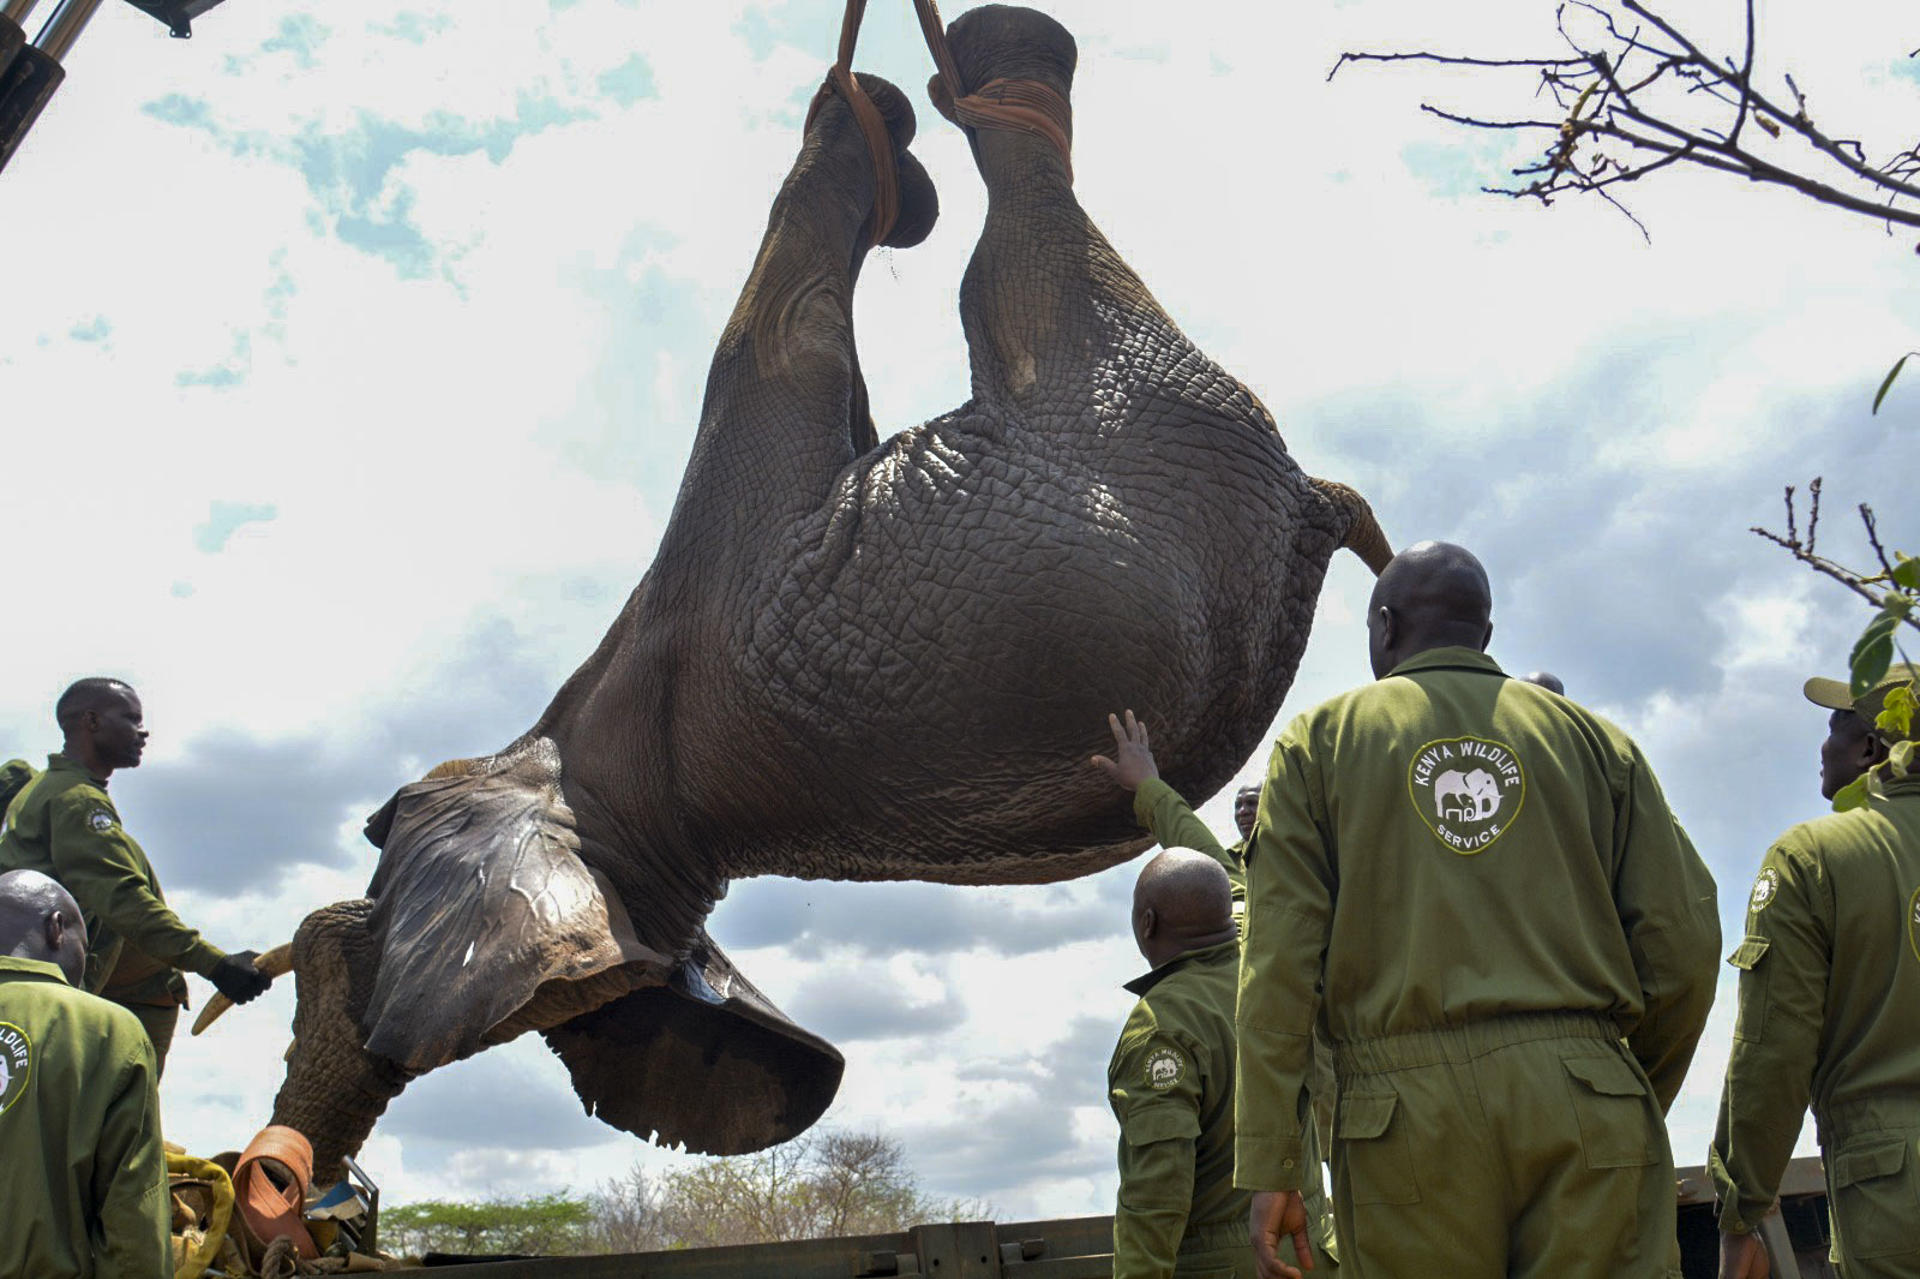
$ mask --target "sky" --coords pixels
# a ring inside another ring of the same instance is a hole
[[[153,737],[146,764],[112,786],[178,912],[229,950],[284,942],[309,909],[361,894],[376,858],[358,832],[366,813],[433,764],[512,741],[596,643],[652,555],[690,445],[707,364],[838,34],[839,4],[607,0],[279,3],[230,0],[180,42],[128,5],[103,9],[68,60],[69,78],[0,182],[8,265],[0,301],[0,545],[7,547],[0,757],[56,750],[51,703],[74,677],[114,673],[140,688]],[[1519,115],[1531,91],[1524,73],[1466,77],[1406,66],[1325,73],[1342,50],[1436,47],[1509,56],[1557,49],[1548,0],[1437,7],[1411,0],[1275,5],[1057,0],[1046,7],[1079,38],[1074,167],[1081,202],[1193,339],[1261,395],[1303,467],[1363,491],[1396,544],[1440,536],[1477,549],[1495,581],[1495,656],[1514,672],[1543,667],[1640,741],[1717,879],[1730,950],[1755,866],[1773,834],[1822,811],[1815,766],[1825,716],[1799,698],[1806,675],[1842,672],[1862,607],[1747,531],[1780,522],[1782,487],[1825,476],[1829,553],[1863,555],[1853,504],[1874,503],[1891,544],[1920,549],[1911,460],[1920,437],[1920,377],[1868,412],[1886,367],[1920,341],[1917,238],[1779,193],[1673,171],[1630,193],[1651,240],[1605,205],[1566,198],[1549,209],[1477,193],[1528,152],[1421,115],[1421,100]],[[1002,1221],[1110,1211],[1116,1179],[1103,1069],[1141,967],[1125,922],[1135,863],[1071,883],[1005,889],[757,880],[736,883],[708,927],[757,986],[847,1054],[847,1077],[825,1124],[893,1133],[933,1194],[984,1199]],[[686,1161],[584,1117],[560,1066],[535,1036],[430,1074],[394,1102],[362,1158],[392,1201],[587,1190],[637,1163],[660,1173]],[[928,419],[967,398],[955,296],[985,203],[962,138],[924,103],[928,60],[905,3],[872,5],[859,63],[911,89],[943,217],[929,241],[870,263],[855,306],[863,366],[882,433]],[[1832,131],[1891,154],[1920,105],[1912,9],[1886,0],[1762,4],[1760,76],[1794,75]],[[240,1146],[269,1115],[293,1008],[289,981],[201,1038],[177,1040],[161,1095],[168,1136],[204,1154]],[[1285,718],[1365,679],[1365,568],[1346,555],[1331,570]],[[1670,1125],[1679,1164],[1702,1162],[1730,1036],[1728,980]],[[1670,11],[1729,49],[1738,6],[1685,0]],[[1232,786],[1200,810],[1225,834]]]

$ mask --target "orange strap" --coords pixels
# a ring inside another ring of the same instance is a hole
[[[944,117],[962,127],[996,129],[1033,134],[1049,141],[1061,155],[1071,180],[1071,109],[1066,99],[1043,82],[999,78],[968,94],[946,39],[936,0],[914,0],[914,8],[938,73],[929,87],[936,108]],[[879,112],[850,69],[868,0],[846,0],[836,59],[811,104],[805,121],[808,128],[828,95],[837,93],[848,102],[867,142],[876,177],[875,204],[867,229],[868,244],[879,244],[892,229],[899,212],[898,174],[891,138]]]

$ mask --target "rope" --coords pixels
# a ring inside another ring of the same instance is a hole
[[[982,128],[1025,133],[1046,139],[1060,155],[1071,179],[1071,108],[1064,96],[1040,81],[999,78],[969,94],[948,43],[936,0],[913,0],[916,15],[937,72],[928,89],[938,112],[962,128]],[[810,105],[805,124],[809,128],[826,99],[835,93],[847,101],[864,135],[874,165],[876,184],[874,207],[866,227],[868,245],[881,243],[897,221],[900,197],[894,147],[882,116],[850,68],[868,0],[846,0],[836,59]]]

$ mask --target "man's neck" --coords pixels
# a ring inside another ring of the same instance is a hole
[[[89,742],[79,742],[69,739],[63,743],[62,753],[70,760],[80,765],[92,776],[103,784],[109,779],[114,769],[101,761]]]

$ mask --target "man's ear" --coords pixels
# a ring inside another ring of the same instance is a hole
[[[1157,915],[1153,907],[1149,906],[1142,909],[1139,918],[1139,936],[1143,939],[1153,938],[1156,934],[1157,928]]]
[[[1892,749],[1876,729],[1870,729],[1865,736],[1862,750],[1864,767],[1868,771],[1877,768],[1889,758]]]
[[[1482,652],[1485,652],[1490,646],[1494,631],[1493,623],[1489,621],[1485,629],[1480,647]]]
[[[44,939],[50,951],[56,953],[60,950],[69,925],[63,911],[56,910],[48,914],[43,923]]]

